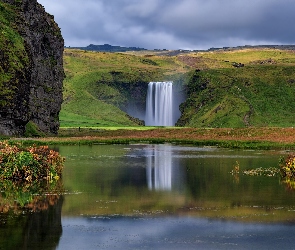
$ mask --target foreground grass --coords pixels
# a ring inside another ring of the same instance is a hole
[[[215,128],[211,129],[205,128],[143,128],[137,129],[119,128],[115,129],[91,128],[79,128],[64,129],[60,129],[59,135],[55,137],[37,138],[14,138],[13,140],[19,141],[26,145],[71,145],[94,144],[109,144],[156,143],[164,143],[185,144],[197,146],[212,146],[226,148],[249,149],[264,149],[295,150],[295,128],[271,128],[267,127],[263,128]]]

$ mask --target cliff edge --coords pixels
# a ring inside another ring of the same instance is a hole
[[[62,85],[64,77],[63,64],[63,56],[64,42],[59,27],[55,22],[53,16],[46,13],[43,7],[35,0],[0,0],[0,30],[1,34],[0,39],[0,134],[5,135],[23,135],[26,131],[26,125],[31,124],[36,125],[40,131],[49,134],[57,134],[59,127],[59,112],[61,108],[62,100]]]

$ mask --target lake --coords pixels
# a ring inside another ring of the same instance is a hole
[[[209,147],[178,146],[169,144],[157,145],[136,144],[129,145],[60,146],[53,148],[66,158],[62,181],[63,193],[47,193],[32,205],[23,210],[10,205],[10,209],[3,203],[4,198],[10,195],[7,191],[2,191],[2,212],[0,216],[0,249],[179,249],[295,249],[295,191],[280,180],[279,175],[253,176],[243,174],[244,170],[277,167],[280,157],[288,153],[281,151],[232,150]],[[239,173],[231,171],[238,165]]]

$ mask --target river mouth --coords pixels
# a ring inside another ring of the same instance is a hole
[[[58,146],[54,148],[66,159],[62,180],[63,193],[54,196],[54,202],[48,202],[46,209],[37,211],[27,210],[15,213],[12,211],[1,214],[2,236],[0,240],[0,248],[10,249],[38,247],[44,249],[136,249],[140,248],[153,249],[196,249],[246,249],[255,247],[272,249],[291,246],[290,240],[295,232],[295,192],[283,183],[279,176],[250,176],[243,174],[243,170],[276,167],[281,156],[288,153],[281,151],[232,150],[212,147],[201,147],[179,146],[167,144],[157,145],[135,144],[127,145]],[[241,173],[231,174],[238,161]],[[14,244],[9,247],[6,236],[8,232]]]

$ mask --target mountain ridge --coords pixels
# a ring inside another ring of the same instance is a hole
[[[235,50],[252,49],[269,49],[290,50],[295,50],[295,45],[250,45],[236,46],[230,47],[232,46],[222,47],[212,47],[208,49],[195,49],[191,50],[187,49],[152,49],[150,50],[145,48],[135,47],[128,47],[108,44],[98,45],[91,44],[85,47],[67,47],[65,48],[72,49],[79,49],[89,51],[110,52],[117,52],[138,51],[150,51],[167,52],[165,53],[172,52],[178,52],[176,51],[183,53],[188,52],[186,53],[195,52],[199,52],[220,51],[231,51]]]

